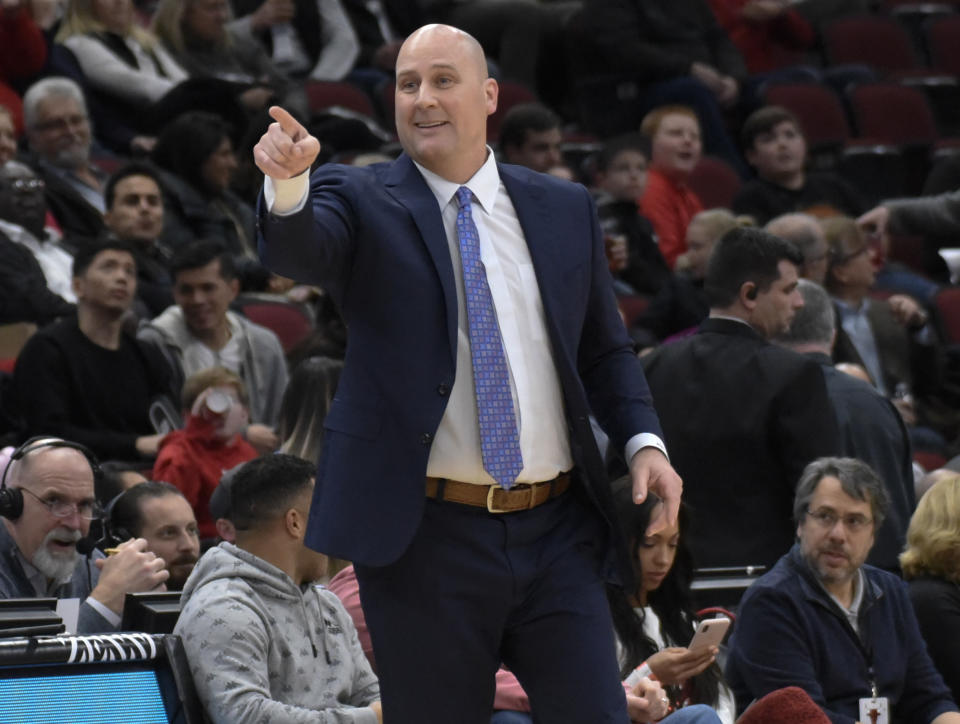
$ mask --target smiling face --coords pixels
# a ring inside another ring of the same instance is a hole
[[[176,273],[173,290],[175,301],[182,309],[186,323],[192,334],[199,337],[205,337],[226,325],[226,313],[230,304],[235,298],[239,290],[238,280],[225,280],[221,273],[220,259],[215,259],[202,267],[182,270]]]
[[[464,184],[486,161],[486,118],[497,108],[497,83],[487,76],[486,65],[482,50],[472,37],[450,26],[430,25],[417,31],[404,42],[397,59],[396,123],[401,144],[411,158],[433,172],[450,181]]]
[[[181,589],[197,561],[200,551],[199,533],[194,513],[189,503],[182,495],[172,493],[164,496],[144,498],[140,504],[141,529],[139,535],[147,541],[147,549],[164,560],[171,577],[166,582],[168,590],[177,590]]]
[[[684,179],[688,176],[700,161],[702,149],[699,122],[693,117],[684,113],[669,113],[662,118],[651,140],[652,165],[665,174],[674,178]]]
[[[86,111],[76,99],[68,96],[51,94],[37,103],[31,127],[26,130],[31,148],[37,152],[43,159],[60,168],[72,169],[84,166],[88,162],[92,135],[89,119]]]

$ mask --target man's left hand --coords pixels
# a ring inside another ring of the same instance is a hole
[[[897,294],[889,297],[887,301],[896,320],[902,325],[910,329],[919,329],[926,325],[928,319],[928,315],[919,302],[907,295],[901,294]]]
[[[662,452],[654,447],[645,447],[634,454],[630,462],[630,472],[633,485],[633,498],[636,503],[643,502],[649,492],[654,492],[663,500],[664,504],[660,512],[650,523],[647,533],[652,534],[676,522],[678,513],[683,484],[681,479]]]

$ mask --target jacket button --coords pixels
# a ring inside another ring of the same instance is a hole
[[[421,443],[425,445],[430,444],[434,436],[430,433],[423,433],[420,439]]]
[[[447,383],[442,383],[437,387],[437,391],[439,395],[444,396],[448,395],[450,391],[450,387]]]

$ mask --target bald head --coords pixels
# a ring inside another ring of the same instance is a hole
[[[397,58],[396,115],[397,132],[405,151],[414,161],[452,183],[464,184],[477,172],[487,158],[486,135],[486,118],[496,110],[498,86],[488,75],[483,50],[474,38],[461,30],[445,25],[429,25],[416,30],[404,43]]]
[[[477,72],[486,78],[488,74],[485,54],[479,42],[470,34],[458,28],[449,25],[439,24],[429,24],[419,28],[409,35],[402,45],[398,55],[397,66],[398,73],[406,56],[416,56],[429,51],[432,45],[439,43],[460,47]]]
[[[789,213],[777,217],[768,222],[764,229],[770,233],[793,242],[803,255],[804,261],[799,275],[821,285],[825,279],[827,267],[827,244],[825,234],[817,219],[809,214],[801,213]]]

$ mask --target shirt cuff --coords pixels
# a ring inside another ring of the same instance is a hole
[[[299,175],[289,179],[275,179],[265,175],[264,188],[264,197],[268,211],[277,216],[288,216],[300,211],[306,204],[309,194],[309,168]]]
[[[119,628],[121,624],[121,617],[102,603],[91,596],[88,596],[84,601],[89,605],[115,628]]]
[[[645,447],[654,447],[665,455],[669,461],[669,457],[664,443],[658,436],[651,433],[641,433],[634,436],[628,440],[625,449],[625,459],[628,465],[635,454]]]

